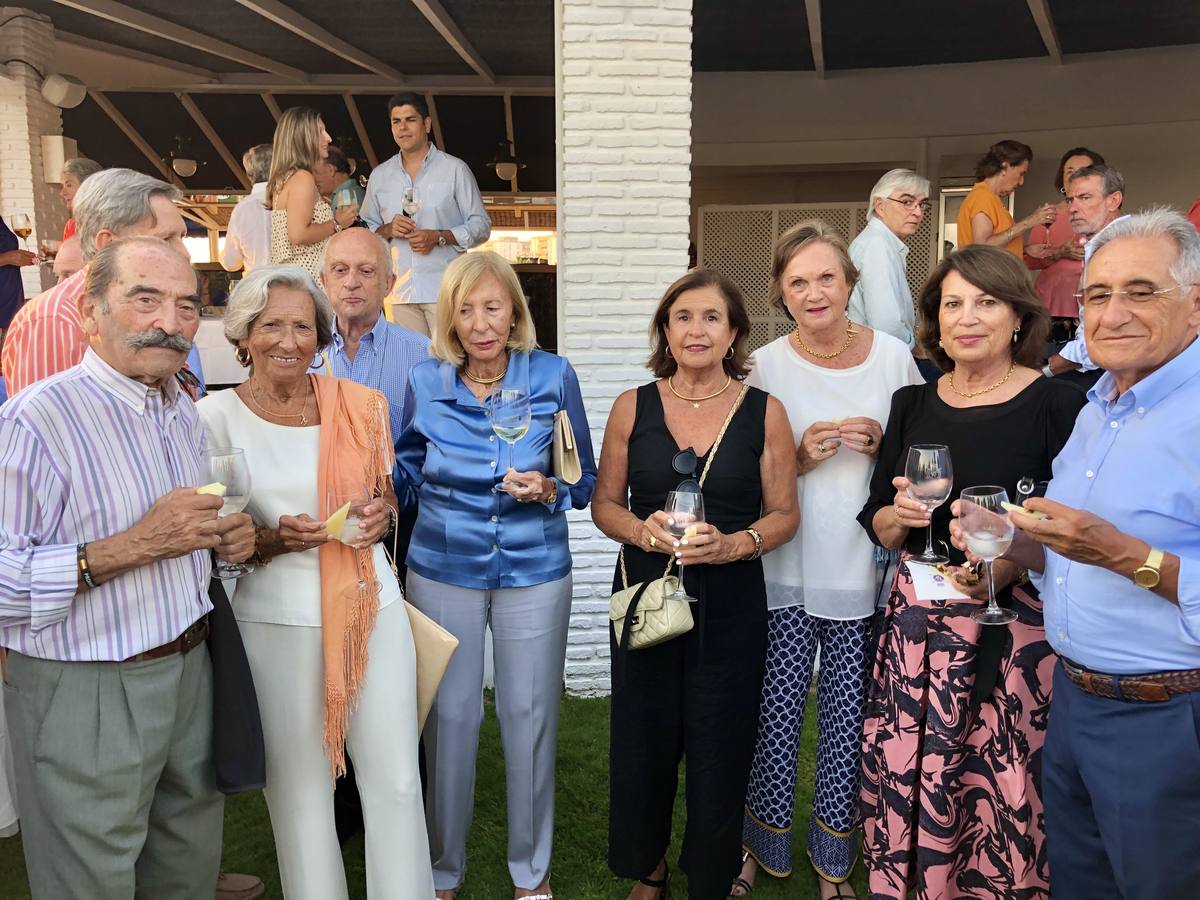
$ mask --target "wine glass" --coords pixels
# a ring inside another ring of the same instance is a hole
[[[932,444],[916,444],[909,447],[905,468],[905,477],[911,482],[907,492],[909,497],[923,504],[930,513],[949,499],[953,484],[953,473],[948,446]],[[923,553],[912,557],[914,561],[931,564],[948,563],[948,556],[934,551],[932,540],[932,520],[927,530],[926,545]]]
[[[28,214],[18,213],[12,217],[12,232],[21,239],[26,250],[28,250],[28,239],[32,233],[32,225]]]
[[[362,540],[361,519],[364,509],[371,501],[371,493],[364,487],[359,487],[349,490],[327,490],[327,507],[329,514],[328,522],[332,519],[345,507],[345,515],[341,522],[333,522],[333,526],[337,531],[329,530],[330,536],[346,545],[357,547]]]
[[[1009,500],[1006,490],[1001,486],[988,485],[967,488],[961,494],[960,523],[969,551],[984,560],[988,587],[988,604],[986,609],[976,611],[971,618],[984,625],[1004,625],[1017,619],[1016,612],[999,606],[996,600],[992,568],[994,560],[1003,555],[1011,545],[1014,534],[1014,527],[1010,517],[1002,505]]]
[[[521,389],[506,389],[497,387],[490,395],[488,409],[492,428],[496,435],[509,446],[507,471],[513,469],[515,443],[527,434],[531,419],[531,410],[529,396]],[[500,483],[493,487],[494,491],[506,490]]]
[[[357,201],[354,191],[349,188],[341,188],[334,192],[334,202],[333,206],[335,212],[339,211],[347,207],[355,206]]]
[[[667,531],[678,539],[694,536],[695,526],[705,521],[704,505],[702,493],[695,490],[675,490],[667,493],[664,509],[668,516]],[[683,582],[683,561],[677,561],[679,571],[676,588],[670,599],[696,602],[696,598],[687,595]]]
[[[251,477],[243,449],[231,447],[205,449],[202,455],[201,464],[205,483],[221,483],[224,487],[223,504],[217,514],[222,517],[243,511],[249,502],[251,489]],[[252,571],[249,565],[218,560],[212,574],[214,579],[234,579],[242,577]]]
[[[415,188],[406,188],[401,208],[405,216],[411,219],[415,219],[422,207],[421,201],[416,197]]]

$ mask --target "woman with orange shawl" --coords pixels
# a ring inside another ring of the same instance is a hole
[[[346,898],[347,890],[333,811],[333,778],[344,771],[344,747],[353,756],[364,809],[368,894],[374,897],[432,898],[433,887],[417,762],[418,736],[414,646],[400,587],[380,543],[397,505],[392,486],[394,459],[384,395],[354,382],[306,373],[319,347],[330,343],[333,315],[328,300],[308,274],[294,265],[258,268],[240,282],[231,295],[224,320],[225,334],[251,375],[239,388],[212,393],[197,406],[208,433],[208,447],[242,447],[251,475],[251,498],[246,509],[256,521],[256,567],[240,581],[233,602],[256,686],[266,745],[267,795],[284,893],[288,900]],[[343,501],[353,502],[346,519]]]

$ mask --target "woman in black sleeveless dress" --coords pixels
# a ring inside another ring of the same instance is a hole
[[[748,319],[738,288],[717,273],[696,270],[669,287],[653,318],[651,367],[660,380],[622,394],[609,417],[593,506],[593,520],[609,536],[622,543],[629,585],[661,578],[670,553],[681,559],[695,625],[687,634],[653,647],[629,651],[612,644],[609,865],[617,875],[637,880],[629,898],[654,900],[664,894],[669,872],[666,861],[680,759],[687,758],[687,819],[680,864],[687,875],[690,898],[725,898],[740,868],[742,809],[754,745],[766,645],[766,601],[760,554],[788,541],[798,525],[794,442],[783,406],[763,392],[738,384],[746,375]],[[706,522],[679,548],[666,528],[665,498],[684,478],[699,477],[712,458],[703,487]],[[613,590],[623,587],[619,566]]]

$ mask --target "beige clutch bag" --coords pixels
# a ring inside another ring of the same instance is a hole
[[[573,429],[567,411],[563,409],[558,411],[554,418],[554,427],[552,451],[553,474],[566,484],[572,485],[577,483],[582,475],[581,463]]]
[[[416,683],[418,722],[418,735],[422,731],[442,679],[459,642],[453,635],[406,600],[405,605],[408,614],[416,656]]]

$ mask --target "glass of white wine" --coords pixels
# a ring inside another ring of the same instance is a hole
[[[331,519],[342,507],[346,507],[345,517],[336,533],[330,532],[331,536],[342,543],[356,548],[362,540],[361,520],[366,506],[371,502],[371,495],[365,486],[349,490],[331,490],[327,492],[327,507]]]
[[[415,187],[406,189],[402,203],[402,211],[406,217],[415,220],[416,215],[420,212],[422,205],[415,192]]]
[[[497,387],[490,395],[488,406],[488,412],[494,433],[509,446],[507,471],[513,469],[515,443],[526,435],[531,421],[531,409],[529,396],[521,389],[506,389]],[[492,488],[497,491],[506,490],[500,483]]]
[[[675,490],[667,493],[664,509],[668,516],[667,531],[679,540],[695,535],[695,527],[705,521],[704,503],[702,493],[696,490]],[[671,599],[696,603],[696,598],[687,594],[683,581],[684,564],[678,560],[679,573],[676,587]]]
[[[28,250],[28,239],[32,233],[32,225],[29,216],[23,213],[18,213],[13,215],[11,225],[13,233],[22,240],[26,250]]]
[[[243,511],[249,502],[251,490],[251,478],[244,450],[239,447],[208,448],[202,455],[202,478],[206,484],[218,482],[224,486],[223,504],[217,514],[222,517]],[[213,579],[234,579],[242,577],[252,570],[247,564],[218,561],[213,571]]]
[[[953,471],[948,447],[944,445],[928,444],[917,444],[909,447],[905,469],[905,477],[911,483],[907,492],[909,497],[923,504],[930,513],[949,499],[953,486]],[[948,556],[933,551],[932,520],[927,530],[926,546],[923,553],[912,557],[914,561],[930,564],[948,563]]]
[[[988,604],[985,609],[976,611],[972,616],[975,621],[987,625],[1004,625],[1017,619],[1016,611],[999,607],[996,599],[992,568],[994,560],[1003,555],[1013,543],[1014,526],[1003,505],[1009,501],[1006,489],[995,485],[969,487],[960,494],[960,523],[969,551],[984,560],[988,587]]]

